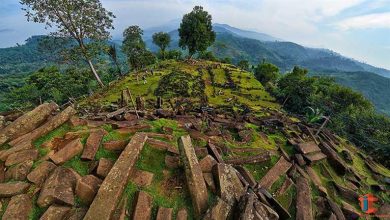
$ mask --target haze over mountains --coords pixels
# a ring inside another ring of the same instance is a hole
[[[215,23],[214,30],[217,34],[216,41],[210,49],[219,58],[231,57],[234,64],[242,60],[249,60],[253,66],[265,60],[278,66],[282,72],[290,71],[295,65],[307,68],[312,75],[322,75],[334,77],[337,82],[362,92],[367,98],[373,102],[379,112],[390,114],[390,71],[385,69],[379,68],[348,58],[328,49],[310,48],[265,34],[252,31],[243,30],[224,24]],[[40,37],[33,37],[24,45],[8,48],[0,49],[0,75],[34,71],[50,62],[50,56],[38,52],[37,41]],[[152,43],[152,35],[157,32],[162,31],[167,32],[171,35],[172,41],[170,45],[170,49],[177,49],[179,38],[177,29],[180,22],[179,20],[174,20],[164,25],[145,29],[143,36],[148,48],[155,52],[159,49]],[[113,42],[121,45],[121,38],[114,36]]]

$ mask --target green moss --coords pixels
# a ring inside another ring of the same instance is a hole
[[[90,163],[86,161],[82,161],[80,158],[80,156],[76,156],[69,160],[70,161],[65,162],[63,166],[68,168],[72,168],[74,170],[82,176],[84,176],[88,174],[89,164]]]
[[[254,164],[245,164],[244,167],[252,174],[256,181],[258,181],[263,177],[264,177],[268,170],[274,166],[279,159],[279,157],[274,155],[272,155],[270,160],[262,163]]]
[[[291,185],[289,189],[285,192],[282,194],[277,196],[276,198],[281,205],[287,210],[290,210],[290,212],[293,205],[292,204],[296,197],[296,190],[294,185]],[[296,215],[292,215],[293,217]],[[291,212],[290,214],[292,214]]]
[[[275,193],[278,189],[280,189],[286,179],[286,175],[283,175],[279,177],[278,180],[275,181],[271,187],[270,191],[271,193]]]
[[[136,164],[136,165],[138,169],[148,171],[154,173],[154,180],[162,180],[163,176],[163,171],[165,168],[165,151],[162,151],[154,148],[147,144],[145,144],[145,145]]]
[[[101,145],[96,153],[95,158],[96,160],[100,160],[102,158],[110,159],[110,160],[114,161],[118,159],[119,155],[119,153],[117,152],[111,151],[104,149]]]
[[[54,130],[50,132],[46,135],[42,137],[37,139],[37,140],[33,142],[33,145],[39,149],[43,143],[44,143],[54,138],[55,137],[61,137],[65,135],[70,129],[70,125],[66,123],[62,125]]]

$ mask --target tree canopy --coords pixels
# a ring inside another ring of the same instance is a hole
[[[164,32],[160,32],[153,34],[152,39],[153,37],[153,43],[157,45],[160,49],[162,53],[164,59],[165,57],[165,51],[166,49],[169,45],[171,41],[171,38],[169,34]]]
[[[82,1],[64,0],[21,0],[20,2],[24,7],[28,21],[46,24],[47,29],[48,28],[56,27],[56,31],[51,34],[60,37],[68,37],[76,40],[81,54],[89,65],[96,79],[102,87],[103,84],[93,65],[91,55],[97,53],[89,53],[89,41],[103,41],[109,39],[110,35],[109,30],[114,28],[112,24],[115,17],[112,12],[107,11],[102,5],[99,0],[86,0]]]
[[[269,82],[275,82],[279,75],[279,68],[271,63],[263,62],[259,64],[258,64],[256,68],[254,69],[254,73],[257,80],[258,80],[264,85]]]
[[[188,49],[190,57],[191,57],[197,52],[205,51],[215,41],[216,35],[212,28],[212,16],[208,12],[203,10],[203,7],[199,6],[195,6],[192,12],[184,15],[182,21],[178,30],[180,38],[179,42],[179,46],[184,49]]]

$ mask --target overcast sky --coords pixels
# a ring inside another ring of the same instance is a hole
[[[172,20],[181,18],[183,14],[189,12],[196,5],[201,5],[212,14],[214,22],[228,24],[235,27],[266,33],[275,37],[298,43],[306,46],[328,48],[352,58],[385,68],[390,69],[390,0],[210,0],[206,1],[176,0],[102,0],[104,6],[117,16],[114,23],[116,28],[112,33],[114,37],[119,36],[125,27],[136,24],[144,28],[162,25]],[[42,25],[27,22],[17,0],[0,0],[0,48],[12,46],[22,42],[31,35],[47,33]]]

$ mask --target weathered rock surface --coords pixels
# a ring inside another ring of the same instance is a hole
[[[296,213],[296,219],[305,220],[312,220],[313,218],[312,208],[311,197],[311,191],[309,183],[307,179],[303,177],[298,177],[296,185],[297,187],[297,195],[296,208],[297,212]]]
[[[351,205],[343,201],[342,202],[342,212],[344,213],[345,219],[352,220],[356,220],[360,218],[361,213],[358,211]]]
[[[180,158],[177,156],[166,155],[165,158],[165,164],[168,168],[175,169],[179,167],[180,162]]]
[[[238,202],[240,198],[245,192],[245,190],[238,176],[237,175],[236,171],[232,166],[225,164],[218,164],[214,166],[213,171],[214,178],[216,182],[217,188],[217,193],[220,198],[226,202],[231,205],[233,205]]]
[[[21,219],[19,220],[29,219],[29,215],[31,210],[32,210],[32,201],[30,197],[26,194],[20,194],[22,195],[17,195],[12,197],[7,207],[7,208],[2,217],[2,219],[6,220],[7,219]]]
[[[211,173],[203,173],[203,175],[205,182],[207,186],[212,192],[216,193],[216,186],[214,181],[213,174]]]
[[[309,142],[299,143],[300,144],[296,145],[298,151],[299,151],[304,154],[313,153],[313,152],[317,152],[321,151],[317,144],[313,141]]]
[[[52,102],[50,103],[45,103],[37,107],[33,110],[25,114],[17,119],[9,125],[3,129],[0,129],[0,146],[10,140],[12,140],[27,133],[32,131],[40,125],[49,117],[52,112],[58,108],[57,104]]]
[[[254,204],[255,208],[254,219],[258,219],[261,220],[265,219],[274,220],[278,220],[279,218],[279,216],[277,212],[276,212],[271,208],[265,204],[257,200],[255,200]]]
[[[321,149],[321,150],[327,157],[327,159],[332,166],[333,166],[335,170],[338,174],[343,175],[347,172],[347,167],[344,161],[339,156],[329,145],[324,142],[323,142],[319,145]]]
[[[144,187],[148,186],[152,183],[154,175],[153,173],[146,171],[135,169],[134,170],[130,178],[137,186]]]
[[[110,160],[105,158],[101,158],[98,163],[97,170],[96,168],[96,173],[99,177],[104,178],[107,176],[114,164],[114,162]]]
[[[208,195],[206,186],[200,166],[194,149],[192,145],[190,136],[182,136],[178,141],[179,148],[181,156],[181,160],[184,164],[186,177],[187,185],[189,189],[195,214],[196,217],[200,217],[207,209],[207,205]]]
[[[212,170],[212,167],[217,163],[215,159],[210,155],[207,155],[207,156],[200,160],[199,162],[202,172],[209,172],[209,174]]]
[[[43,184],[46,179],[50,174],[57,166],[53,163],[48,161],[44,161],[38,165],[34,170],[27,175],[27,179],[31,182],[37,184],[35,185],[39,185]]]
[[[176,220],[187,220],[188,218],[188,214],[186,209],[180,209],[177,213]]]
[[[94,220],[96,219],[109,220],[115,210],[117,202],[118,201],[131,174],[141,151],[146,141],[147,137],[144,133],[136,133],[131,140],[127,146],[121,154],[109,173],[106,177],[101,186],[85,217],[85,220]]]
[[[234,166],[234,168],[238,171],[248,184],[250,187],[254,188],[257,184],[257,183],[253,176],[252,175],[245,167],[241,166],[237,165],[239,166]]]
[[[138,124],[140,125],[135,125],[130,127],[120,128],[116,130],[115,131],[121,134],[125,134],[134,133],[136,132],[149,130],[151,127],[150,125],[144,124]]]
[[[28,160],[22,163],[21,163],[9,168],[6,172],[5,175],[5,179],[8,180],[12,179],[15,180],[20,181],[24,181],[29,173],[33,165],[33,161],[32,160]]]
[[[10,182],[6,183],[0,183],[0,197],[9,197],[21,194],[25,192],[26,192],[30,185],[30,184],[23,182]]]
[[[46,211],[40,218],[40,220],[53,220],[64,219],[70,211],[71,209],[71,207],[65,206],[55,205],[51,205]]]
[[[87,209],[83,208],[72,208],[67,214],[65,217],[66,220],[83,220],[84,217],[87,211]]]
[[[63,148],[59,151],[54,154],[55,155],[50,156],[50,158],[55,164],[60,165],[64,163],[82,152],[83,148],[80,138],[74,140],[68,144]]]
[[[115,141],[110,141],[103,143],[103,148],[107,150],[116,151],[121,151],[125,148],[128,143],[128,141],[122,140],[113,140]]]
[[[292,164],[287,161],[284,157],[280,157],[279,161],[270,169],[267,173],[259,182],[260,186],[266,189],[270,189],[274,182],[278,179],[280,175],[284,174],[291,168]]]
[[[148,138],[147,143],[154,148],[161,150],[166,150],[170,148],[172,148],[171,144],[167,143],[167,142],[152,138]]]
[[[294,184],[292,180],[291,179],[287,177],[280,188],[278,190],[276,194],[278,195],[282,195],[283,194]]]
[[[338,193],[345,199],[352,202],[358,201],[359,197],[359,194],[355,191],[345,187],[339,185],[334,182],[333,183],[336,188]]]
[[[92,175],[86,175],[79,180],[77,181],[76,188],[76,194],[84,203],[89,204],[92,202],[102,182],[100,179]]]
[[[232,206],[220,198],[218,198],[216,202],[213,206],[208,209],[203,219],[204,220],[224,220],[228,219],[228,215],[229,216],[232,209]]]
[[[136,201],[135,206],[133,213],[132,219],[143,220],[149,220],[151,219],[152,211],[152,201],[153,203],[152,197],[148,194],[142,191],[139,191],[137,194],[135,201]]]
[[[28,150],[23,150],[12,154],[8,156],[6,161],[5,164],[7,166],[11,166],[28,160],[32,160],[33,161],[37,159],[39,154],[37,149],[32,149]]]
[[[156,220],[171,220],[173,215],[173,210],[174,209],[170,208],[159,207],[157,214]]]
[[[8,143],[13,147],[1,153],[0,158],[3,159],[7,157],[9,155],[13,153],[21,150],[28,149],[32,148],[32,141],[34,141],[39,138],[47,134],[64,123],[69,120],[69,118],[75,114],[76,114],[76,110],[69,106],[64,110],[57,115],[53,117],[52,117],[45,123],[39,127],[29,133],[26,134]]]
[[[224,161],[227,162],[225,163],[236,165],[248,164],[252,164],[261,163],[267,161],[271,159],[269,153],[263,153],[265,154],[260,154],[252,156],[247,156],[234,158],[230,158]]]
[[[307,160],[309,164],[315,164],[317,162],[327,158],[327,156],[321,152],[314,152],[316,153],[312,153],[304,155],[305,159]]]
[[[57,167],[52,173],[46,180],[43,186],[37,201],[37,204],[41,207],[46,207],[54,203],[70,205],[74,205],[74,190],[76,183],[76,177],[74,173],[70,169],[61,167]]]
[[[107,134],[108,133],[104,130],[102,129],[95,132],[92,132],[88,138],[82,154],[81,157],[81,159],[88,160],[93,160],[95,157],[96,153],[105,134]]]

